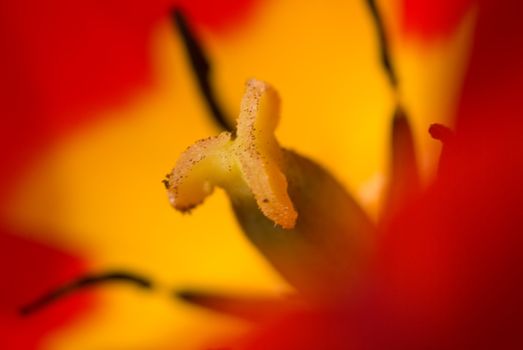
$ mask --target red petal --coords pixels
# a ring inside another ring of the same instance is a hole
[[[23,317],[19,313],[20,307],[32,301],[43,294],[77,276],[85,273],[85,264],[78,258],[46,245],[23,238],[6,230],[0,230],[0,349],[37,349],[39,344],[52,332],[71,322],[85,312],[92,303],[92,299],[85,294],[79,293],[60,301],[55,304],[36,313]]]

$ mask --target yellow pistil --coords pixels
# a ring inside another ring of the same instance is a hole
[[[229,192],[243,192],[248,195],[250,190],[263,214],[275,223],[286,229],[294,228],[297,213],[287,193],[287,180],[280,167],[282,163],[282,152],[274,136],[274,132],[279,120],[279,99],[277,93],[266,83],[251,79],[247,83],[246,92],[241,105],[241,110],[238,122],[236,139],[228,132],[224,132],[217,136],[202,140],[188,148],[181,156],[168,180],[168,190],[171,203],[177,210],[186,211],[198,205],[210,194],[216,185],[224,188]]]
[[[249,79],[243,99],[235,137],[229,132],[197,142],[182,154],[166,182],[171,203],[179,211],[187,211],[199,204],[219,185],[227,192],[237,219],[247,237],[274,267],[285,278],[306,298],[325,301],[336,300],[335,296],[345,295],[351,290],[354,283],[362,274],[364,265],[369,258],[375,227],[366,214],[340,183],[318,164],[294,152],[281,148],[273,134],[279,120],[279,99],[274,89],[264,82]]]

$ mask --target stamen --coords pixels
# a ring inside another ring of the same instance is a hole
[[[278,297],[274,296],[239,294],[235,295],[225,294],[211,291],[193,290],[176,290],[173,296],[178,299],[190,304],[220,313],[229,315],[250,321],[257,322],[272,319],[286,312],[296,310],[305,306],[304,300],[295,295]]]
[[[202,46],[199,42],[181,10],[175,9],[172,13],[172,19],[178,30],[185,45],[190,63],[194,73],[197,79],[199,88],[216,123],[221,129],[231,131],[233,128],[229,123],[222,109],[217,101],[215,93],[210,82],[211,66]]]
[[[398,80],[396,72],[393,65],[390,50],[383,20],[377,6],[376,0],[366,0],[368,6],[376,26],[378,37],[381,61],[383,67],[391,85],[395,90],[398,85]]]
[[[443,125],[439,124],[432,124],[429,128],[429,132],[432,137],[438,141],[442,142],[442,147],[439,162],[438,168],[438,172],[442,172],[440,170],[450,165],[449,161],[450,157],[451,150],[456,148],[456,146],[454,141],[455,137],[454,132],[449,128]]]
[[[26,305],[21,307],[19,311],[22,316],[27,316],[41,310],[43,308],[79,290],[84,288],[111,282],[123,282],[133,284],[138,287],[149,290],[153,288],[153,283],[147,278],[126,272],[114,271],[116,272],[108,272],[97,275],[91,275],[83,276],[51,291],[32,302]]]
[[[435,123],[435,124],[430,125],[429,130],[431,137],[442,142],[442,143],[447,144],[453,139],[454,135],[453,131],[449,128],[443,125]]]
[[[421,182],[413,134],[407,115],[402,107],[397,107],[392,123],[391,138],[391,163],[388,183],[383,204],[383,208],[381,218],[381,222],[386,222],[400,208],[404,205],[421,190],[420,186]]]

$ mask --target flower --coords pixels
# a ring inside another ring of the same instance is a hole
[[[223,317],[192,308],[161,293],[164,289],[200,286],[226,292],[244,288],[276,296],[290,288],[242,238],[222,195],[215,196],[190,219],[174,216],[166,205],[162,188],[153,186],[176,154],[195,139],[216,133],[200,95],[179,32],[172,29],[169,4],[152,2],[69,3],[53,1],[44,5],[10,2],[4,4],[2,27],[7,36],[8,54],[2,56],[4,73],[2,111],[8,127],[2,129],[2,162],[10,165],[2,173],[2,218],[6,239],[1,248],[11,258],[3,265],[5,277],[13,265],[26,282],[4,282],[2,290],[9,290],[2,313],[10,315],[5,322],[16,321],[18,332],[10,332],[5,339],[36,333],[35,346],[55,349],[161,346],[173,343],[182,348],[201,343],[202,331],[222,334],[223,328],[236,330],[245,326]],[[375,28],[367,9],[362,2],[249,2],[249,11],[216,12],[214,20],[208,11],[195,10],[193,1],[184,7],[211,59],[214,88],[227,116],[234,115],[244,79],[249,76],[263,77],[279,88],[283,99],[283,121],[277,136],[331,170],[371,212],[377,212],[377,193],[385,171],[388,127],[396,100],[380,67]],[[451,111],[466,41],[466,28],[420,47],[419,41],[403,42],[398,28],[399,18],[392,7],[384,8],[402,84],[402,100],[412,119],[416,136],[426,132],[425,125],[435,120],[443,121]],[[67,283],[72,278],[110,269],[130,269],[157,282],[155,293],[144,293],[125,286],[99,288],[86,294],[92,302],[77,312],[85,301],[77,296],[61,300],[40,312],[40,318],[22,318],[14,314],[22,302],[18,287],[37,297],[56,284]],[[437,144],[415,137],[422,160],[428,164]],[[37,242],[48,254],[31,254],[31,241]],[[31,321],[38,323],[38,331],[29,331]],[[314,88],[303,83],[305,78],[314,82]],[[64,322],[47,322],[58,315]],[[39,279],[28,278],[30,269]],[[60,316],[59,306],[69,309]],[[51,264],[55,255],[60,263]],[[17,245],[13,241],[29,243]]]

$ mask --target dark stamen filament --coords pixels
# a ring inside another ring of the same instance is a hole
[[[397,76],[392,60],[389,47],[388,40],[386,35],[384,23],[376,3],[376,0],[366,0],[368,6],[375,24],[378,36],[380,50],[381,62],[391,85],[395,90],[398,85],[398,80]]]
[[[228,122],[222,109],[216,99],[215,93],[211,85],[210,80],[211,66],[202,46],[198,41],[188,22],[182,12],[178,9],[173,11],[172,16],[173,21],[181,36],[187,51],[188,56],[193,70],[198,82],[199,88],[216,123],[221,128],[232,132],[233,128]]]
[[[66,296],[67,296],[81,289],[97,285],[115,282],[121,282],[133,284],[138,287],[149,290],[153,289],[153,284],[149,279],[126,272],[112,271],[114,272],[108,272],[97,275],[91,275],[83,276],[51,291],[32,302],[20,308],[20,314],[26,316],[34,313]]]

